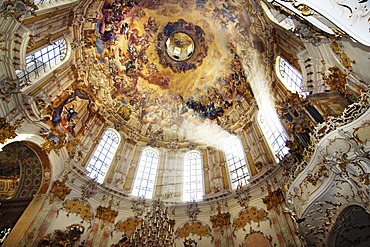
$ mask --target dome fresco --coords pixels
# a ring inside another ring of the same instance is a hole
[[[184,123],[193,122],[199,125],[208,119],[217,124],[221,124],[220,118],[226,114],[242,99],[253,100],[251,89],[248,80],[249,72],[244,66],[248,53],[252,56],[256,48],[263,51],[263,45],[251,31],[251,23],[248,12],[238,3],[230,2],[199,1],[190,3],[161,1],[105,1],[100,11],[101,17],[96,24],[96,30],[85,30],[84,37],[86,41],[96,36],[96,41],[90,43],[89,49],[85,49],[86,55],[94,65],[87,69],[84,81],[89,83],[88,87],[93,88],[96,95],[96,104],[116,108],[115,116],[129,122],[139,121],[141,125],[148,125],[154,130],[168,129],[174,126],[180,128],[185,127]],[[194,54],[184,61],[175,61],[167,55],[165,42],[175,32],[185,32],[194,42]]]

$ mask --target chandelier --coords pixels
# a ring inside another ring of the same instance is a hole
[[[160,199],[156,199],[158,200],[153,201],[147,212],[145,213],[143,222],[136,228],[135,232],[131,235],[129,239],[130,247],[143,247],[152,246],[169,247],[174,245],[173,233],[174,231],[175,220],[170,219],[168,209]]]

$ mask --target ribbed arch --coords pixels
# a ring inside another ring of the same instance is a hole
[[[98,183],[103,183],[106,175],[113,160],[115,154],[118,148],[120,141],[120,136],[118,132],[113,129],[107,129],[104,133],[97,146],[93,154],[90,159],[86,168],[89,177],[96,179]]]
[[[203,180],[202,159],[201,152],[194,150],[186,153],[184,157],[184,162],[183,185],[183,191],[182,200],[185,201],[199,200],[202,199],[204,192]]]
[[[142,152],[138,166],[135,179],[134,184],[132,191],[133,196],[143,197],[149,199],[151,199],[153,195],[156,176],[159,160],[159,153],[155,148],[146,147]]]
[[[233,137],[226,140],[224,144],[224,150],[230,176],[232,187],[234,189],[236,189],[238,185],[245,185],[249,183],[250,175],[244,152],[243,146],[240,139],[236,137]]]

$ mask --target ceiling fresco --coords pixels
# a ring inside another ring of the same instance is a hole
[[[242,4],[231,1],[209,1],[205,0],[187,1],[178,1],[148,0],[144,1],[106,0],[99,11],[100,15],[94,29],[84,28],[85,55],[84,68],[89,68],[84,73],[83,80],[88,82],[95,96],[97,105],[113,104],[117,114],[126,121],[134,119],[141,124],[148,124],[153,128],[169,128],[174,125],[180,126],[187,120],[204,121],[208,119],[220,124],[219,118],[230,111],[235,104],[243,98],[254,99],[248,80],[249,72],[244,69],[244,59],[257,50],[262,53],[263,46],[254,33],[250,16]],[[182,56],[178,60],[172,56]],[[189,36],[194,43],[189,42]]]

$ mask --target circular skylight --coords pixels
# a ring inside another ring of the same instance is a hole
[[[195,46],[193,39],[187,34],[183,32],[175,32],[168,37],[166,41],[166,51],[169,57],[174,60],[177,61],[184,61],[188,59],[192,56],[194,52]]]

